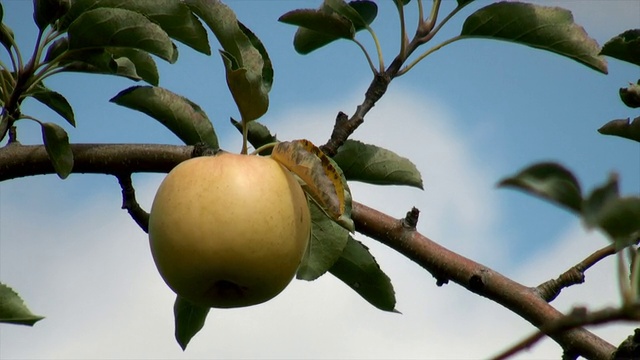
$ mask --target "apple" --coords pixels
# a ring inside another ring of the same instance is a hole
[[[154,261],[161,276],[170,288],[181,297],[201,306],[224,308],[249,306],[264,302],[278,295],[290,282],[295,274],[308,245],[310,234],[310,215],[306,197],[296,178],[278,162],[267,157],[224,153],[217,156],[198,157],[182,162],[171,171],[162,182],[153,201],[149,222],[149,240]]]

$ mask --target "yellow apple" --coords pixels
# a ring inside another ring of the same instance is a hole
[[[152,255],[161,276],[172,290],[187,300],[203,306],[224,308],[248,306],[265,302],[280,293],[293,278],[307,247],[310,234],[310,215],[306,197],[294,176],[276,161],[266,157],[223,153],[222,155],[199,157],[188,160],[175,167],[162,182],[153,201],[149,223],[149,236]]]

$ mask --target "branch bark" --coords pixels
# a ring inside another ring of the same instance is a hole
[[[352,216],[357,231],[374,239],[401,253],[427,270],[441,283],[450,280],[473,292],[502,305],[525,319],[538,328],[543,328],[545,324],[560,320],[564,315],[547,303],[534,288],[526,287],[482,265],[446,249],[418,232],[414,228],[405,226],[402,219],[397,219],[354,201],[352,211]],[[179,163],[192,157],[194,147],[188,146],[121,144],[77,144],[72,146],[74,157],[74,173],[94,173],[116,175],[138,172],[151,172],[166,173]],[[43,146],[24,145],[13,143],[0,149],[0,181],[33,175],[54,174],[53,169]],[[611,357],[615,350],[614,346],[583,328],[576,328],[564,332],[548,334],[567,351],[571,351],[590,359],[606,359]]]

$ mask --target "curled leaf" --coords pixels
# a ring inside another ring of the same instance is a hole
[[[640,29],[632,29],[624,32],[608,41],[602,48],[600,54],[612,57],[624,61],[640,66]]]
[[[295,140],[288,142],[280,142],[273,148],[271,157],[280,163],[296,175],[305,182],[308,193],[328,214],[332,219],[337,220],[345,213],[345,206],[344,187],[341,180],[340,175],[327,156],[317,147],[307,140]]]

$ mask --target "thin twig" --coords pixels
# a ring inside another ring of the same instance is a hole
[[[126,209],[129,214],[138,225],[144,232],[148,233],[149,223],[149,213],[142,209],[136,200],[135,191],[132,183],[131,173],[125,174],[115,174],[122,190],[122,196],[123,200],[122,205],[122,209]]]
[[[567,315],[549,323],[539,327],[539,331],[524,339],[491,359],[493,360],[503,360],[529,348],[545,337],[564,332],[573,329],[590,325],[597,325],[615,321],[636,321],[640,320],[640,304],[635,304],[631,306],[625,306],[618,308],[609,307],[593,312],[588,312],[586,308],[578,307],[574,308]],[[572,352],[573,349],[564,349]]]
[[[537,290],[541,297],[548,302],[553,301],[560,293],[563,289],[574,285],[583,283],[585,278],[585,271],[603,259],[616,253],[616,248],[615,244],[611,244],[598,250],[591,254],[583,260],[563,273],[556,279],[549,280],[537,286]]]

